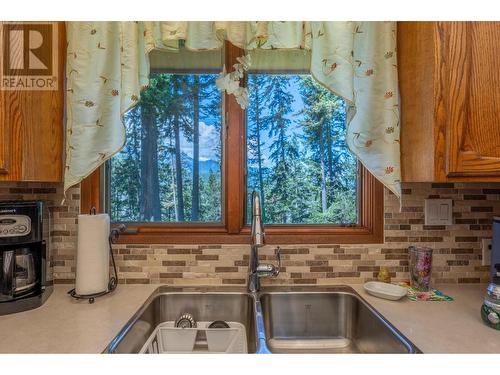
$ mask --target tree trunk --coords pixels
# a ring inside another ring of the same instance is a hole
[[[172,200],[174,208],[174,221],[179,221],[178,214],[177,206],[176,191],[176,178],[175,173],[176,169],[175,164],[175,152],[171,152],[175,149],[174,148],[172,144],[172,139],[171,136],[169,142],[170,148],[171,160],[172,186],[171,185],[173,198]]]
[[[141,141],[141,181],[140,212],[142,220],[149,221],[161,221],[161,211],[159,189],[158,162],[158,146],[157,142],[158,138],[158,129],[155,121],[155,117],[151,108],[144,106],[141,109]]]
[[[175,158],[176,189],[176,196],[177,200],[176,213],[177,221],[181,222],[185,220],[184,215],[183,186],[181,151],[180,138],[180,113],[183,99],[180,95],[180,85],[179,78],[175,77],[173,80],[173,86],[174,98],[177,102],[176,108],[174,110],[173,126],[174,136]]]
[[[255,100],[256,106],[255,115],[256,133],[257,151],[258,169],[259,187],[261,198],[261,213],[264,224],[266,220],[265,211],[265,196],[263,178],[262,164],[261,147],[260,129],[261,125],[260,120],[260,101],[259,94],[260,92],[258,84],[255,88],[256,90],[256,94]]]
[[[199,221],[199,195],[200,191],[199,186],[199,78],[195,75],[193,84],[192,88],[193,102],[193,171],[192,194],[192,204],[191,217],[192,221]]]
[[[280,146],[280,157],[282,164],[283,162],[285,172],[289,173],[288,172],[288,164],[286,160],[285,147],[286,134],[285,127],[281,118],[278,121],[279,132],[278,137],[278,143]]]
[[[332,130],[332,124],[330,123],[326,126],[327,132],[327,151],[328,159],[327,161],[329,186],[328,193],[329,203],[333,202],[334,194],[334,186],[333,163],[333,153]]]
[[[321,180],[321,196],[322,214],[326,213],[327,209],[327,202],[326,179],[325,172],[324,143],[324,139],[320,128],[318,132],[319,134],[319,150],[320,158]]]
[[[183,189],[182,166],[181,154],[180,137],[180,120],[178,114],[175,114],[174,119],[174,126],[175,148],[175,158],[176,180],[177,212],[177,217],[178,221],[184,221],[184,212]]]

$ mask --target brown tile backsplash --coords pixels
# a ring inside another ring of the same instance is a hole
[[[413,244],[435,248],[433,259],[433,281],[444,283],[474,283],[487,282],[489,278],[488,267],[481,266],[481,239],[491,237],[491,217],[500,215],[500,183],[477,184],[451,183],[405,183],[403,187],[402,207],[393,194],[385,190],[385,243],[370,245],[292,245],[282,246],[283,269],[278,279],[264,279],[262,284],[279,284],[322,285],[342,283],[362,283],[375,277],[382,267],[386,267],[394,280],[406,280],[408,276],[408,246]],[[120,283],[133,284],[155,283],[204,285],[215,284],[244,285],[247,278],[249,255],[249,245],[133,245],[114,245],[114,252],[118,268]],[[65,204],[61,204],[63,197],[62,184],[44,183],[1,183],[0,185],[0,200],[41,199],[48,201],[52,212],[52,261],[55,282],[62,283],[73,282],[75,275],[75,253],[77,233],[77,216],[79,212],[79,186],[67,191]],[[453,226],[425,226],[423,210],[425,198],[453,198]],[[260,250],[260,257],[266,261],[274,260],[274,247],[266,246]]]

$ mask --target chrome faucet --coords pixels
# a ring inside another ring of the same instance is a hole
[[[249,280],[248,287],[250,292],[256,292],[260,290],[260,277],[276,277],[280,274],[281,262],[280,248],[278,246],[275,251],[278,261],[278,266],[270,264],[259,264],[258,253],[258,248],[264,246],[265,242],[265,233],[261,215],[261,205],[259,193],[254,190],[252,194],[252,213],[251,236],[251,250],[250,259]]]

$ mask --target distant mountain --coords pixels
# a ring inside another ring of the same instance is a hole
[[[200,177],[206,179],[210,175],[210,171],[216,174],[220,174],[221,172],[219,163],[216,161],[210,159],[208,160],[204,160],[199,162],[199,169]],[[187,167],[192,172],[193,159],[189,156],[183,153],[182,158],[183,164],[185,169]]]
[[[201,161],[199,162],[200,170],[200,176],[204,177],[208,177],[211,171],[216,174],[220,174],[220,166],[218,162],[213,160],[208,159],[210,160]]]

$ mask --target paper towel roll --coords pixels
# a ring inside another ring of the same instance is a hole
[[[78,215],[78,236],[77,249],[75,290],[77,294],[85,295],[102,292],[108,290],[109,274],[109,245],[108,241],[110,232],[110,217],[106,214],[100,214],[96,215]]]

